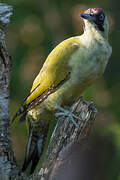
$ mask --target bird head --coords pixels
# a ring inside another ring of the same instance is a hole
[[[106,34],[106,31],[108,35],[109,26],[108,22],[107,17],[104,12],[102,8],[90,8],[88,9],[81,14],[81,16],[84,20],[85,22],[85,26],[92,25],[92,27],[93,27],[101,32],[104,32],[102,33]]]

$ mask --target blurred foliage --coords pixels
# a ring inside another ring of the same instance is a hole
[[[120,3],[118,0],[115,1],[111,0],[98,1],[92,0],[68,0],[65,1],[59,0],[6,0],[2,1],[14,6],[14,12],[9,25],[6,30],[6,39],[10,53],[12,57],[12,65],[11,82],[10,86],[11,90],[10,92],[11,98],[10,109],[11,117],[16,111],[22,101],[29,91],[34,79],[40,70],[45,59],[52,49],[60,42],[69,37],[81,34],[83,23],[80,18],[80,13],[85,9],[91,7],[102,7],[108,15],[110,24],[110,35],[109,39],[113,49],[112,55],[103,78],[99,80],[90,88],[85,92],[84,97],[88,100],[93,100],[95,103],[99,111],[93,132],[92,141],[94,148],[96,148],[100,157],[101,166],[96,173],[97,173],[95,180],[103,179],[108,180],[120,180],[120,124],[119,120],[120,112],[120,67],[120,54],[119,45],[120,23],[119,19],[120,13],[119,7]],[[24,157],[25,147],[27,136],[27,129],[25,123],[20,124],[16,123],[11,129],[13,144],[18,162],[21,166]],[[102,172],[102,179],[101,177]]]

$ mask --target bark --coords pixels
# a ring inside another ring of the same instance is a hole
[[[79,127],[76,127],[70,119],[70,117],[65,117],[63,116],[59,118],[54,131],[51,138],[47,153],[42,166],[38,174],[34,175],[30,177],[26,177],[26,175],[20,172],[19,168],[17,166],[16,161],[14,155],[11,139],[10,132],[9,105],[9,85],[10,79],[11,63],[11,59],[8,54],[8,50],[6,46],[5,39],[5,35],[3,30],[9,22],[9,18],[12,13],[12,7],[2,3],[0,3],[0,180],[15,179],[35,179],[33,180],[39,179],[43,180],[45,179],[54,180],[58,180],[58,175],[57,173],[60,166],[65,164],[64,163],[78,143],[82,147],[85,141],[89,135],[95,119],[96,115],[96,110],[92,102],[85,102],[81,97],[76,101],[71,108],[70,111],[81,119],[75,119]]]
[[[75,115],[81,119],[82,120],[77,120],[77,123],[79,127],[76,127],[70,119],[70,117],[64,117],[59,118],[58,122],[52,135],[46,156],[42,166],[37,176],[36,174],[33,179],[38,180],[38,179],[45,180],[58,180],[58,170],[64,165],[65,161],[69,158],[71,154],[77,146],[78,144],[83,148],[91,131],[94,121],[95,120],[97,111],[93,104],[93,102],[87,102],[82,99],[80,96],[72,106],[70,110],[70,112],[74,113]]]
[[[0,3],[0,179],[2,180],[6,180],[11,178],[13,179],[17,178],[18,180],[17,175],[19,178],[18,171],[18,170],[14,156],[11,139],[10,134],[10,130],[9,107],[9,87],[10,79],[11,63],[11,59],[9,55],[8,54],[8,50],[6,46],[5,39],[5,34],[3,30],[8,23],[9,23],[9,19],[12,14],[12,7],[7,5],[3,3]]]

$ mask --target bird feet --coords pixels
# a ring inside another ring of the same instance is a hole
[[[55,115],[56,117],[65,116],[69,117],[70,119],[77,128],[80,126],[75,122],[74,118],[75,119],[76,119],[80,121],[81,121],[83,120],[79,117],[75,115],[71,112],[70,111],[63,108],[59,106],[57,106],[57,109],[61,112],[55,113]]]

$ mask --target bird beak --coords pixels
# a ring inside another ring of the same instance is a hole
[[[93,17],[89,14],[87,14],[83,13],[82,15],[81,13],[81,17],[85,19],[91,20],[92,18]]]

